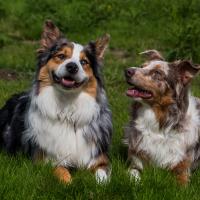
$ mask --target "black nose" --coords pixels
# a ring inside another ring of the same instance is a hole
[[[77,73],[79,69],[77,65],[78,64],[76,64],[72,62],[71,62],[67,64],[66,67],[67,71],[71,74],[73,74]]]
[[[129,69],[125,69],[125,76],[128,77],[132,77],[135,73],[136,70],[133,68],[127,68]]]

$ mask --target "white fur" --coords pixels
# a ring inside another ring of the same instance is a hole
[[[147,152],[153,162],[159,166],[164,167],[172,167],[174,166],[184,159],[185,154],[187,148],[196,143],[198,139],[198,128],[200,121],[197,110],[195,107],[195,101],[193,97],[189,97],[189,107],[186,116],[186,123],[183,132],[177,132],[171,129],[171,128],[159,130],[159,125],[155,117],[154,113],[150,107],[143,107],[139,112],[139,116],[136,121],[136,128],[141,131],[143,137],[140,143],[139,142],[138,150],[141,150]]]
[[[161,70],[165,72],[166,76],[168,74],[169,68],[168,63],[164,61],[152,61],[145,67],[145,71],[146,69],[150,70],[155,69],[155,66],[158,65],[159,65]]]
[[[134,168],[141,170],[143,170],[143,164],[141,160],[136,156],[132,156],[131,159],[131,167]]]
[[[108,177],[106,171],[102,169],[97,169],[97,171],[95,173],[96,181],[100,184],[101,183],[105,183],[108,179]]]
[[[71,62],[73,63],[77,63],[76,64],[78,67],[78,71],[74,77],[77,82],[82,82],[86,77],[87,79],[87,76],[80,62],[80,54],[83,49],[83,46],[79,44],[75,43],[73,43],[73,52],[71,58],[67,59],[62,63],[61,63],[55,71],[55,73],[58,77],[62,77],[67,74],[66,65]]]
[[[141,180],[140,173],[137,169],[130,169],[129,172],[130,178],[132,178],[137,182],[139,182]]]
[[[78,59],[78,62],[80,57],[80,53],[83,49],[83,46],[79,44],[75,43],[73,43],[73,51],[72,58],[77,59]]]
[[[32,97],[31,106],[28,113],[28,126],[29,136],[33,137],[38,145],[43,149],[55,160],[55,164],[59,164],[67,166],[83,167],[87,167],[90,161],[93,157],[95,153],[96,148],[94,143],[86,143],[84,138],[85,130],[92,119],[95,119],[99,114],[99,105],[97,104],[95,99],[86,93],[82,92],[79,94],[64,94],[60,92],[53,87],[49,86],[42,90],[42,92],[37,96]]]

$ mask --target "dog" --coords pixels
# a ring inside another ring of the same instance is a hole
[[[49,19],[45,23],[40,42],[40,46],[37,52],[38,63],[35,78],[31,90],[20,94],[15,95],[10,99],[6,103],[0,111],[0,115],[1,145],[3,149],[11,154],[16,154],[19,150],[28,155],[35,162],[43,160],[46,161],[51,161],[55,168],[54,173],[59,179],[65,183],[70,183],[72,179],[70,169],[74,168],[78,169],[83,168],[91,170],[95,175],[97,182],[105,182],[108,178],[110,173],[108,153],[112,135],[112,118],[104,88],[101,72],[101,67],[104,54],[109,42],[110,36],[106,34],[95,41],[89,43],[85,46],[68,40],[53,23]]]
[[[190,174],[193,170],[197,168],[200,160],[200,99],[197,98],[191,95],[189,87],[192,80],[198,73],[200,69],[200,66],[186,60],[170,62],[165,61],[161,53],[156,50],[148,50],[140,54],[145,56],[147,61],[139,68],[133,67],[127,68],[125,71],[125,76],[128,83],[134,87],[127,90],[127,95],[134,100],[132,107],[131,119],[125,130],[124,142],[128,147],[128,158],[130,162],[130,176],[135,178],[138,182],[141,179],[140,176],[145,164],[152,164],[162,168],[167,169],[173,173],[179,183],[185,185],[188,183]]]

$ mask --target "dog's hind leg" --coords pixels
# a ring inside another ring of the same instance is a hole
[[[109,160],[107,156],[108,155],[102,154],[95,159],[90,162],[92,163],[90,163],[88,168],[95,174],[96,181],[99,183],[104,183],[108,181],[111,173],[111,171],[109,167]]]

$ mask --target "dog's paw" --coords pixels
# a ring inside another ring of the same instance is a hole
[[[140,182],[141,178],[140,176],[140,172],[136,169],[130,169],[129,172],[130,178],[135,180],[136,182]]]
[[[65,184],[70,184],[72,180],[72,178],[70,172],[68,171],[69,170],[61,166],[58,167],[57,166],[54,170],[54,174],[58,179],[59,181]]]
[[[97,169],[96,173],[95,171],[95,176],[97,183],[102,184],[103,183],[107,183],[109,178],[109,177],[106,172],[105,170],[101,169]]]

